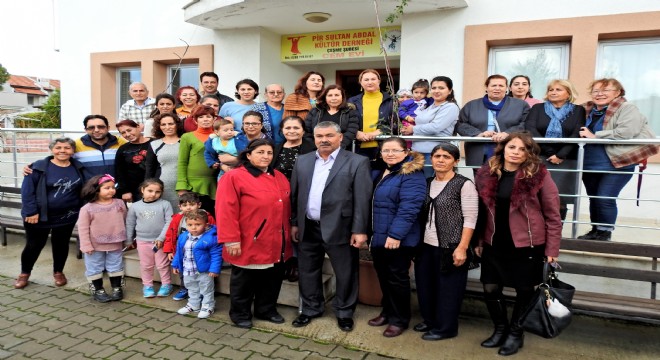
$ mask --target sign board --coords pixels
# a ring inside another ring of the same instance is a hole
[[[370,28],[366,29],[342,30],[325,32],[283,35],[281,39],[281,62],[299,62],[325,60],[347,60],[370,59],[382,57],[380,42],[380,34],[377,28]],[[400,27],[382,27],[383,43],[388,55],[400,55],[401,34]]]

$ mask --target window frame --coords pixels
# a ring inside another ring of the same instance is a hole
[[[172,86],[173,86],[172,70],[179,66],[179,70],[186,68],[196,68],[197,72],[197,76],[196,80],[197,86],[191,85],[199,92],[200,85],[198,79],[200,73],[199,69],[200,69],[199,63],[193,63],[187,64],[183,63],[181,64],[173,64],[167,66],[167,83],[168,85],[167,90],[170,94],[174,94]],[[181,85],[179,83],[179,88]]]
[[[125,67],[116,67],[116,84],[117,84],[116,88],[117,110],[117,115],[119,114],[121,107],[125,102],[121,98],[121,75],[122,71],[134,71],[136,70],[140,72],[140,82],[142,77],[142,70],[140,66],[129,66]],[[130,100],[130,93],[129,98]]]
[[[535,43],[519,45],[490,46],[488,52],[488,75],[496,74],[495,71],[496,65],[495,61],[497,52],[501,51],[524,50],[559,49],[561,50],[561,57],[559,65],[559,70],[560,74],[557,78],[564,79],[569,79],[571,42],[549,42],[547,43]]]

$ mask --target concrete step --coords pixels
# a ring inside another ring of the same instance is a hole
[[[291,282],[284,280],[283,282],[277,304],[295,307],[299,307],[299,295],[298,282]],[[326,301],[328,301],[334,297],[336,284],[335,277],[329,259],[326,257],[323,268],[323,288]],[[129,277],[140,279],[139,257],[135,249],[124,254],[125,266],[125,275]],[[216,293],[229,295],[229,288],[231,272],[231,268],[223,268],[218,278],[216,278],[215,287]],[[178,275],[172,274],[172,284],[180,285],[180,280]],[[155,271],[154,280],[160,283],[161,279],[157,271]]]

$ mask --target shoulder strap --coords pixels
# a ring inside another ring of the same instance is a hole
[[[155,149],[154,150],[154,154],[156,154],[156,156],[158,152],[164,147],[165,143],[164,142],[160,142],[162,143]]]

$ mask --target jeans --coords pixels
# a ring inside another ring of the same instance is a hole
[[[123,253],[121,249],[114,251],[94,251],[90,254],[85,254],[84,259],[86,270],[85,275],[89,281],[103,278],[103,270],[107,271],[110,277],[117,276],[123,276],[124,272],[123,259]]]
[[[200,309],[200,307],[206,309],[215,309],[215,294],[214,292],[215,278],[210,276],[208,272],[203,273],[198,273],[194,275],[184,275],[185,282],[187,286],[189,299],[187,305],[194,309]]]
[[[597,230],[606,231],[613,231],[618,213],[616,199],[591,198],[591,196],[603,196],[616,198],[625,185],[629,182],[632,177],[631,173],[634,169],[634,166],[612,170],[620,173],[584,173],[582,179],[587,193],[590,197],[589,201],[590,217],[592,223],[610,224],[608,225],[597,225]]]

